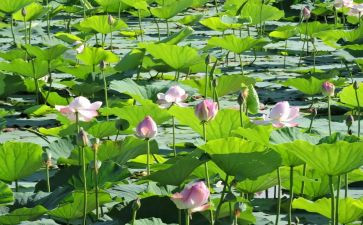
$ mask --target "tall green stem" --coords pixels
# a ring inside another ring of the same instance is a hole
[[[286,64],[287,52],[287,38],[285,41],[284,51],[285,49],[284,56],[284,68],[286,68]]]
[[[13,23],[13,14],[11,14],[11,19],[10,23],[11,31],[12,36],[14,45],[16,45],[16,41],[14,32]]]
[[[134,225],[136,220],[137,212],[137,210],[133,210],[132,213],[132,218],[131,225]]]
[[[35,69],[34,59],[31,60],[32,65],[32,69],[34,81],[36,94],[36,103],[39,104],[40,104],[39,88],[38,79],[36,78]]]
[[[208,79],[208,63],[206,63],[206,65],[205,72],[206,70],[205,75],[205,84],[204,97],[206,100],[207,96],[207,93],[209,85],[207,84],[209,84]]]
[[[47,33],[49,39],[50,37],[50,13],[49,4],[48,0],[46,2],[49,12],[48,10],[47,17]]]
[[[226,193],[227,188],[228,184],[228,180],[229,176],[227,174],[224,182],[224,186],[222,191],[220,200],[216,210],[216,214],[215,219],[217,220],[219,216],[219,214],[222,204],[223,204]]]
[[[240,118],[240,124],[242,128],[243,126],[243,104],[244,103],[240,104],[239,112]]]
[[[342,176],[338,175],[337,183],[337,187],[336,202],[336,209],[335,220],[338,225],[339,222],[339,207],[340,193],[341,181],[341,177]]]
[[[300,192],[301,196],[305,194],[304,193],[305,184],[304,179],[301,184],[301,191]],[[307,176],[306,175],[306,165],[307,167],[306,162],[303,166],[303,177]]]
[[[140,37],[142,43],[143,41],[143,32],[141,22],[141,13],[139,8],[138,10],[138,20],[140,32]]]
[[[25,35],[24,36],[24,41],[26,45],[27,43],[27,27],[25,17],[24,18],[24,31]]]
[[[79,116],[78,112],[75,112],[76,122],[77,134],[75,135],[78,135],[80,131]],[[79,150],[79,165],[82,165],[82,155],[81,157],[82,153],[80,147]]]
[[[146,139],[147,143],[147,175],[150,175],[150,140],[148,139]]]
[[[18,192],[19,191],[19,187],[18,180],[15,180],[15,192]]]
[[[107,82],[105,74],[104,76],[103,68],[101,71],[101,76],[103,77],[104,89],[104,96],[107,109],[108,107],[109,109],[108,99],[108,95]],[[107,113],[106,116],[108,122],[109,118],[108,114]]]
[[[173,140],[173,146],[174,156],[175,158],[177,154],[176,150],[175,131],[175,118],[176,117],[172,116],[172,126]]]
[[[239,55],[239,59],[241,70],[242,75],[244,75],[244,67],[242,59],[241,54],[237,54]]]
[[[358,114],[357,118],[358,122],[358,137],[360,137],[360,113],[361,115],[360,110],[360,104],[358,96],[358,92],[357,89],[354,88],[355,92],[356,102],[357,100],[357,106],[358,106],[357,108]]]
[[[278,192],[277,196],[278,194],[277,203],[277,213],[275,223],[275,225],[278,225],[279,223],[280,214],[281,208],[281,180],[280,169],[278,166],[277,171],[278,187]]]
[[[98,170],[97,159],[98,161],[97,156],[97,150],[95,147],[94,152],[94,171],[95,187],[95,193],[96,209],[96,218],[99,219],[99,194],[98,177]]]
[[[329,175],[329,184],[331,196],[331,225],[335,225],[335,205],[334,188],[333,179],[332,175]]]
[[[288,225],[292,225],[292,204],[294,195],[293,193],[293,189],[294,181],[293,183],[294,176],[293,178],[294,172],[294,167],[292,166],[290,166],[290,187],[289,192],[290,196],[289,200],[288,217]]]
[[[190,225],[190,216],[188,211],[186,209],[185,218],[185,225]]]
[[[208,162],[205,162],[205,173],[207,186],[209,190],[211,190],[210,183],[208,167]],[[203,130],[203,132],[204,142],[207,143],[207,139],[206,124],[207,126],[206,122],[202,122]],[[214,224],[214,217],[213,212],[214,211],[210,210],[210,221],[212,225]],[[212,204],[210,196],[209,197],[209,202],[210,206]]]
[[[83,146],[81,147],[82,159],[82,163],[83,181],[83,186],[84,196],[83,213],[83,225],[86,225],[87,209],[87,186],[86,169],[85,152],[85,150]]]
[[[48,67],[49,83],[49,89],[46,96],[45,101],[45,103],[47,103],[48,97],[49,97],[52,86],[52,80],[53,82],[52,77],[50,64],[50,60],[48,60]]]
[[[48,162],[47,161],[46,169],[46,173],[47,185],[47,191],[50,192],[51,192],[50,183],[49,167]]]
[[[214,0],[216,12],[217,14],[219,12],[218,7],[218,1],[216,0]]]
[[[331,98],[332,97],[328,96],[328,120],[329,132],[330,137],[332,133],[331,128]]]
[[[348,196],[348,173],[344,174],[344,184],[345,186],[344,185],[345,191],[345,198],[349,197]]]

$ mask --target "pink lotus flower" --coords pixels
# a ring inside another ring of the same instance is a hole
[[[158,93],[157,95],[158,101],[157,101],[161,108],[168,108],[173,104],[183,107],[187,106],[187,104],[185,103],[183,103],[189,95],[185,92],[185,90],[180,87],[176,85],[175,86],[171,86],[165,94],[161,93]]]
[[[305,20],[308,20],[310,18],[311,14],[311,12],[309,8],[308,7],[304,7],[302,11],[302,15]]]
[[[354,4],[351,8],[348,14],[351,16],[361,17],[360,16],[362,15],[363,11],[363,4]]]
[[[157,134],[157,126],[153,119],[149,116],[146,116],[144,120],[139,123],[136,129],[136,135],[141,138],[147,139],[154,138]]]
[[[72,121],[76,121],[76,113],[78,113],[78,119],[81,121],[86,121],[86,122],[91,120],[95,117],[99,115],[98,114],[97,110],[101,107],[102,103],[102,102],[98,101],[91,104],[91,102],[86,98],[82,96],[80,96],[76,98],[67,106],[62,106],[56,105],[55,108],[62,114]]]
[[[194,212],[203,211],[209,208],[208,199],[210,194],[209,189],[208,189],[203,181],[198,181],[200,182],[191,183],[186,186],[182,192],[173,194],[171,197],[171,199],[176,205],[178,209],[188,209],[190,213]]]
[[[347,8],[351,8],[352,7],[354,3],[353,0],[335,0],[334,5],[334,7],[339,8],[337,9],[345,7]]]
[[[211,100],[208,99],[204,100],[197,105],[196,104],[195,110],[195,114],[198,118],[200,120],[203,122],[207,122],[213,119],[214,119],[217,114],[218,110],[218,106],[217,103],[216,103]]]
[[[268,116],[268,118],[267,119],[265,114],[263,122],[258,120],[254,121],[255,124],[271,124],[275,127],[277,128],[288,127],[294,127],[298,125],[298,123],[292,121],[295,119],[299,116],[299,108],[297,107],[290,107],[289,103],[286,101],[282,101],[284,102],[278,102],[271,110]]]
[[[322,85],[322,91],[323,95],[332,97],[333,96],[334,96],[335,89],[335,85],[334,84],[329,82],[330,81],[325,81]]]

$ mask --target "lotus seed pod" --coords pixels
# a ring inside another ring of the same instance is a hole
[[[354,89],[357,90],[359,89],[359,83],[356,81],[354,81],[353,86]]]
[[[109,15],[108,18],[108,23],[110,26],[114,24],[115,20],[112,16],[113,15]]]
[[[354,122],[354,117],[352,115],[348,115],[345,121],[347,127],[350,128]]]
[[[27,13],[26,9],[24,8],[22,8],[21,13],[23,17],[26,17]]]
[[[86,132],[81,126],[80,131],[77,136],[77,145],[82,146],[80,147],[85,147],[89,145],[89,140],[87,132]]]

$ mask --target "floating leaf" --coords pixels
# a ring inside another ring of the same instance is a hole
[[[251,49],[260,47],[265,45],[269,42],[267,40],[263,38],[257,39],[250,37],[243,38],[239,38],[234,35],[228,35],[221,38],[217,37],[213,37],[208,40],[208,45],[211,46],[224,48],[237,54],[241,54],[241,53]]]
[[[119,31],[122,28],[126,28],[127,24],[120,19],[115,19],[115,21],[111,26],[108,22],[108,16],[106,15],[96,15],[98,16],[94,16],[88,17],[80,23],[81,28],[91,29],[99,33],[103,34],[107,34],[115,31]]]
[[[33,208],[22,208],[16,209],[8,214],[0,216],[0,223],[6,225],[15,225],[20,223],[23,221],[32,221],[37,219],[48,211],[47,209],[40,205],[37,206]]]

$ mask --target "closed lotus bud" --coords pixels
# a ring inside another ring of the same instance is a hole
[[[102,162],[99,160],[96,161],[91,161],[89,165],[89,168],[93,170],[93,168],[96,172],[97,174],[99,170],[102,165]]]
[[[138,137],[147,139],[154,138],[157,134],[157,126],[153,119],[149,116],[146,116],[144,120],[139,123],[136,129],[136,134]]]
[[[217,103],[216,103],[211,100],[208,99],[204,100],[197,105],[196,104],[195,110],[195,114],[198,118],[199,120],[203,122],[207,122],[213,119],[214,119],[217,114],[218,110],[218,106]]]
[[[100,140],[97,138],[96,137],[95,143],[93,145],[93,150],[97,152],[99,148],[100,144]]]
[[[51,160],[52,156],[50,152],[45,152],[42,154],[43,162],[47,165],[45,166],[50,167],[52,163],[51,164]]]
[[[359,83],[356,81],[354,81],[353,86],[354,89],[357,90],[359,89]]]
[[[21,13],[23,17],[26,17],[27,13],[26,9],[24,8],[22,8]]]
[[[331,97],[334,96],[335,90],[335,85],[332,83],[328,81],[325,81],[322,85],[322,91],[323,95]]]
[[[248,97],[249,91],[248,87],[243,87],[240,93],[239,94],[238,98],[237,100],[239,105],[242,105]]]
[[[350,128],[354,122],[354,117],[352,115],[348,115],[345,122],[347,127]]]
[[[103,59],[100,63],[100,65],[99,65],[101,70],[104,70],[106,66],[105,62]]]
[[[114,24],[115,20],[112,16],[113,15],[109,15],[108,18],[108,23],[110,26]]]
[[[304,7],[302,11],[303,19],[308,20],[310,18],[311,14],[311,13],[310,9],[306,6],[307,7]]]
[[[132,210],[134,211],[138,211],[141,207],[141,202],[139,198],[138,198],[134,200],[132,204]]]
[[[205,63],[207,66],[210,62],[210,55],[208,54],[205,59]]]
[[[85,147],[89,145],[89,140],[87,132],[81,127],[80,131],[77,136],[77,145],[83,147]]]
[[[246,211],[247,209],[247,208],[246,204],[245,204],[241,202],[236,202],[234,206],[234,212],[236,217],[239,217],[241,213]]]

